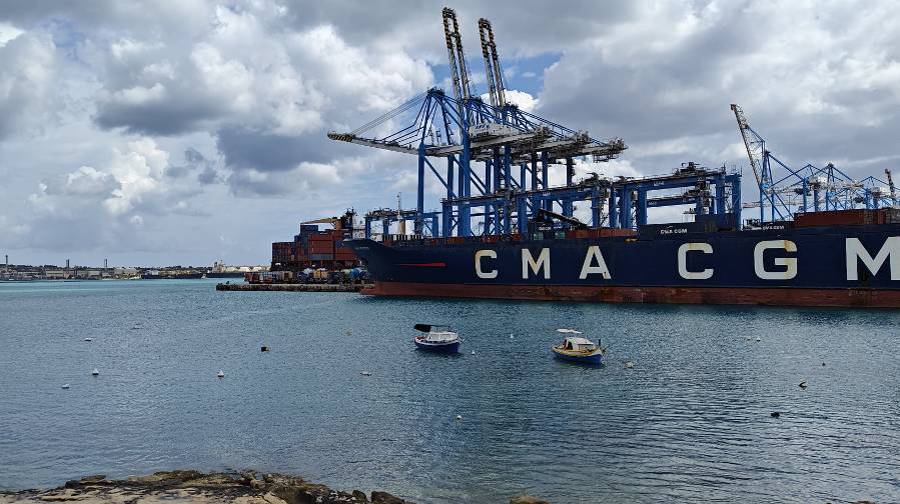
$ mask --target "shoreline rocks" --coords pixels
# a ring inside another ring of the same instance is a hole
[[[0,492],[0,504],[23,504],[55,502],[70,502],[74,504],[157,504],[164,501],[176,501],[202,504],[414,504],[386,492],[374,491],[370,497],[358,490],[347,492],[334,490],[324,485],[309,482],[300,477],[277,474],[267,474],[262,477],[251,471],[238,474],[216,473],[203,473],[194,470],[158,471],[150,476],[132,477],[122,480],[107,480],[104,475],[87,476],[78,480],[72,480],[57,488],[45,490],[40,489]]]

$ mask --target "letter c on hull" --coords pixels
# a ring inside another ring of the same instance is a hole
[[[493,259],[497,259],[497,253],[493,250],[485,249],[487,250],[479,250],[475,252],[474,258],[476,277],[483,279],[493,279],[498,276],[498,272],[496,269],[488,271],[483,271],[482,268],[481,261],[482,257],[487,257]]]
[[[713,247],[707,243],[684,243],[679,247],[677,257],[679,275],[684,279],[693,280],[705,280],[713,277],[714,269],[708,268],[698,272],[692,272],[687,270],[686,259],[688,252],[693,251],[702,252],[706,254],[713,254]]]

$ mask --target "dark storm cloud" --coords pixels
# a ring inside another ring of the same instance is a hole
[[[227,126],[217,131],[217,147],[224,156],[228,166],[238,169],[253,169],[261,171],[286,171],[294,169],[300,162],[326,163],[338,156],[350,154],[354,149],[327,139],[325,130],[318,131],[298,136],[283,135],[253,131],[237,126]]]
[[[218,106],[204,99],[200,94],[193,99],[188,96],[176,96],[155,102],[134,104],[110,101],[97,103],[98,110],[95,119],[97,126],[106,129],[122,128],[129,133],[166,136],[176,135],[196,130],[207,120],[214,118],[220,113]]]

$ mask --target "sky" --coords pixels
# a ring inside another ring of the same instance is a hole
[[[92,1],[4,0],[0,14],[0,251],[16,264],[62,263],[128,265],[209,264],[220,259],[232,264],[267,264],[273,241],[290,240],[302,220],[395,205],[398,191],[410,205],[415,195],[415,158],[326,139],[327,131],[349,131],[435,85],[449,90],[440,10],[445,4],[457,10],[475,90],[486,92],[476,28],[480,16],[492,21],[511,97],[524,109],[602,139],[621,136],[630,147],[618,159],[599,167],[584,162],[578,170],[630,176],[667,173],[686,161],[741,170],[749,166],[729,103],[740,103],[771,151],[790,165],[833,163],[854,177],[881,175],[900,161],[900,19],[896,1],[597,1],[326,1],[96,0]],[[438,191],[430,182],[428,206],[437,207]],[[753,186],[749,169],[745,171],[745,195]]]

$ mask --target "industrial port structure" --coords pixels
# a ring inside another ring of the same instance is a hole
[[[421,237],[499,236],[526,232],[529,221],[552,218],[564,229],[586,225],[573,217],[577,202],[590,204],[590,226],[631,229],[647,224],[647,209],[688,204],[695,219],[716,221],[721,229],[742,227],[742,208],[759,208],[759,218],[746,221],[752,227],[770,221],[791,220],[794,214],[829,210],[890,207],[898,204],[890,171],[885,169],[887,181],[872,177],[855,181],[830,163],[821,169],[809,164],[795,171],[767,150],[765,140],[751,128],[742,108],[732,105],[759,190],[759,201],[742,203],[740,173],[728,173],[725,168],[709,169],[687,162],[670,174],[637,178],[607,178],[596,175],[575,181],[575,159],[589,157],[597,163],[613,159],[628,148],[621,138],[595,139],[585,131],[572,129],[520,109],[506,99],[504,77],[491,24],[486,18],[477,21],[488,90],[488,102],[471,91],[469,72],[456,15],[452,9],[443,8],[443,23],[453,95],[434,87],[352,131],[328,133],[328,138],[415,156],[417,160],[417,196],[415,209],[379,209],[365,215],[365,237],[373,236],[373,224],[381,222],[381,235],[388,235],[391,223],[413,221],[414,235]],[[444,191],[440,211],[426,211],[425,200],[430,177],[436,179]],[[551,188],[549,174],[552,166],[565,168],[565,184]]]

